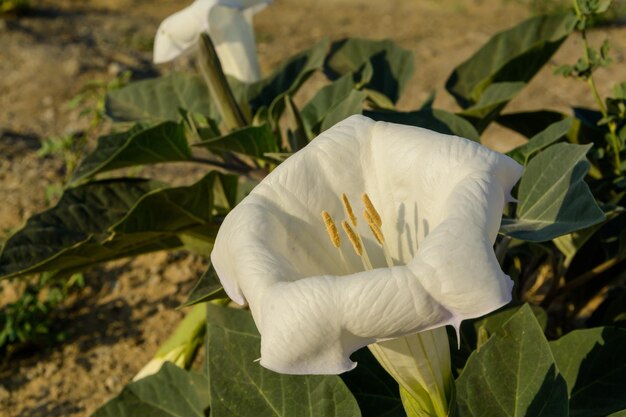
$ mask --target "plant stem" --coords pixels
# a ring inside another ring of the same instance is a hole
[[[616,132],[617,127],[614,121],[608,121],[610,143],[613,152],[614,160],[613,162],[616,174],[621,174],[620,142]],[[598,92],[593,76],[592,72],[590,72],[587,78],[587,82],[594,98],[604,119],[608,119],[608,111]],[[585,27],[581,31],[585,52],[585,60],[588,65],[590,65],[589,45]],[[577,7],[577,2],[574,0],[574,4],[576,5],[576,12],[580,17],[580,12]]]

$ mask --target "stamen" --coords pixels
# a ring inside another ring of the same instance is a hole
[[[335,248],[340,248],[341,242],[340,236],[336,226],[330,214],[326,211],[322,211],[321,214],[325,224],[327,232],[332,243]]]
[[[378,242],[381,246],[384,244],[384,237],[379,227],[376,223],[369,211],[365,210],[364,209],[363,214],[363,215],[371,230],[374,236]]]
[[[364,248],[361,240],[359,236],[350,226],[347,221],[343,220],[341,224],[345,232],[352,244],[355,251],[360,258],[363,264],[365,270],[372,270],[373,268],[367,252]]]
[[[362,256],[363,252],[363,249],[361,241],[349,224],[344,220],[341,224],[353,247],[358,256]]]
[[[356,216],[355,216],[349,201],[345,193],[343,194],[342,195],[342,200],[346,214],[353,226],[356,227],[357,225],[357,220]]]
[[[381,227],[382,223],[382,220],[379,214],[375,208],[369,197],[365,192],[363,195],[362,193],[362,201],[366,209],[370,214],[372,218],[378,227]]]
[[[393,259],[387,247],[382,231],[373,218],[371,212],[364,210],[363,215],[371,230],[374,236],[378,242],[381,246],[383,250],[386,262],[389,268],[394,266]]]

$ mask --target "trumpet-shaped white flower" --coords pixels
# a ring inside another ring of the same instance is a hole
[[[216,239],[211,259],[227,293],[237,303],[248,303],[261,335],[261,365],[278,372],[296,374],[335,374],[351,370],[356,364],[349,359],[350,354],[363,346],[448,325],[459,326],[462,320],[481,316],[509,302],[512,283],[499,267],[492,248],[499,228],[503,206],[510,198],[510,191],[521,175],[522,167],[511,159],[468,140],[413,127],[374,121],[362,116],[353,116],[326,131],[268,175],[225,219]],[[341,222],[346,234],[340,234],[334,220]]]
[[[167,62],[196,46],[201,33],[206,32],[210,35],[218,53],[224,72],[246,82],[252,82],[260,79],[260,71],[257,59],[255,39],[252,24],[252,18],[254,14],[267,6],[271,0],[197,0],[189,6],[169,16],[160,25],[155,36],[153,59],[156,64]]]

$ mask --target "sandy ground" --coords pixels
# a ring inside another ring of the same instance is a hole
[[[0,202],[0,236],[21,226],[29,216],[50,204],[43,190],[62,181],[62,163],[56,158],[40,158],[35,154],[42,140],[49,136],[80,132],[88,122],[65,105],[88,80],[110,80],[123,69],[131,69],[139,76],[170,70],[167,65],[157,69],[150,64],[152,37],[161,19],[180,8],[186,2],[134,0],[65,0],[34,2],[43,6],[35,15],[0,22]],[[203,270],[206,261],[184,252],[152,254],[95,268],[85,274],[89,286],[74,298],[60,313],[59,325],[70,335],[66,342],[55,347],[14,355],[0,370],[0,416],[87,416],[108,399],[114,396],[153,355],[184,314],[176,309]],[[266,73],[284,58],[325,37],[335,40],[344,37],[390,38],[416,53],[417,72],[399,105],[403,109],[416,109],[434,89],[437,93],[436,107],[457,110],[453,100],[442,88],[452,69],[468,57],[493,34],[529,16],[531,12],[522,2],[509,0],[393,1],[381,2],[350,0],[276,0],[274,4],[255,16],[261,68]],[[552,76],[554,66],[575,61],[581,53],[580,40],[574,35],[521,95],[512,102],[506,111],[550,108],[567,112],[570,106],[593,106],[592,98],[583,83]],[[623,25],[596,29],[590,37],[593,44],[609,38],[615,65],[597,73],[600,92],[606,94],[614,83],[625,79],[626,31]],[[498,127],[488,129],[485,137],[495,146],[522,139]],[[310,93],[320,83],[320,79],[313,79],[307,88]],[[0,297],[8,297],[12,286],[8,283]]]

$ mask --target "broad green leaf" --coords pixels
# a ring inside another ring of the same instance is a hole
[[[121,220],[111,226],[108,230],[113,233],[113,237],[119,235],[141,233],[174,233],[181,232],[196,226],[202,226],[211,222],[213,214],[213,190],[216,179],[222,174],[212,171],[193,185],[161,189],[150,192],[143,196],[138,201]]]
[[[499,417],[506,416],[549,417],[568,416],[567,386],[563,377],[559,375],[550,347],[532,311],[528,306],[524,306],[484,344],[470,356],[464,369],[456,382],[460,417]]]
[[[350,116],[362,113],[364,102],[367,96],[365,92],[356,90],[352,90],[344,99],[338,102],[333,106],[329,108],[325,117],[320,125],[318,134],[322,132]]]
[[[463,109],[474,109],[469,111],[478,121],[483,120],[480,130],[501,111],[504,106],[548,61],[571,32],[577,21],[575,14],[568,12],[564,13],[534,17],[494,36],[480,49],[466,61],[457,67],[446,82],[446,89],[452,94]]]
[[[354,370],[339,375],[357,400],[362,413],[363,417],[406,417],[400,397],[398,384],[380,365],[367,348],[363,348],[355,352],[350,358],[359,364]]]
[[[277,139],[272,130],[268,124],[264,124],[259,126],[248,126],[238,130],[233,131],[225,135],[195,143],[194,146],[202,147],[219,154],[223,152],[234,152],[250,156],[256,158],[266,158],[265,154],[279,152]]]
[[[124,133],[114,134],[103,136],[98,140],[97,148],[83,160],[72,176],[71,182],[75,182],[107,171],[139,165],[154,164],[164,162],[185,161],[191,158],[191,152],[186,139],[184,125],[172,122],[166,122],[144,130],[134,128]]]
[[[526,85],[524,82],[500,82],[489,85],[480,97],[479,101],[458,114],[473,122],[479,132],[484,131],[489,124],[496,118],[509,101],[513,99]]]
[[[266,417],[337,416],[356,417],[361,415],[356,401],[338,376],[299,376],[278,374],[261,367],[257,360],[260,350],[260,338],[249,311],[238,310],[207,304],[208,361],[209,377],[211,384],[211,417]]]
[[[269,107],[280,96],[284,94],[293,95],[314,71],[321,69],[329,46],[328,40],[322,40],[311,48],[295,55],[285,61],[269,76],[255,83],[234,85],[234,95],[250,105],[251,115],[255,115],[260,108],[265,107]]]
[[[524,306],[513,302],[485,316],[475,319],[467,320],[462,323],[460,335],[461,339],[460,343],[456,342],[456,335],[449,331],[449,336],[451,343],[452,362],[454,367],[458,369],[462,369],[471,353],[487,341],[489,337],[499,331],[506,322],[520,310]],[[540,306],[530,306],[542,330],[545,330],[547,323],[547,314]]]
[[[302,109],[300,114],[310,139],[315,135],[319,133],[319,127],[331,108],[343,100],[353,91],[355,86],[351,75],[347,74],[320,89],[316,94]]]
[[[606,417],[626,417],[626,409],[625,409],[609,415]]]
[[[207,378],[200,374],[184,370],[166,361],[158,373],[128,384],[119,395],[108,402],[94,413],[91,417],[205,417],[204,411],[209,407],[208,384]]]
[[[108,227],[123,218],[141,196],[160,187],[155,182],[137,179],[119,179],[89,183],[65,190],[59,202],[52,208],[31,217],[23,228],[12,236],[6,243],[0,256],[0,276],[8,277],[38,271],[58,269],[65,269],[79,263],[79,259],[69,260],[54,260],[67,252],[71,252],[74,259],[79,255],[79,247],[97,245],[94,241],[99,237],[106,236]],[[90,256],[87,251],[85,258]]]
[[[168,188],[154,182],[124,178],[115,180],[92,182],[66,190],[56,206],[30,218],[25,226],[8,240],[0,256],[0,276],[9,277],[45,271],[61,270],[78,271],[98,263],[148,252],[182,246],[181,236],[191,234],[213,241],[219,224],[212,222],[214,207],[213,190],[217,180],[223,175],[213,172],[191,186]]]
[[[440,133],[455,135],[479,142],[479,135],[473,125],[463,118],[444,110],[429,108],[425,108],[420,110],[411,112],[379,111],[365,111],[363,114],[377,121],[384,121],[394,123],[405,124],[424,128],[436,131]]]
[[[510,236],[521,240],[537,242],[550,240],[562,235],[586,228],[605,220],[605,215],[598,206],[584,179],[589,169],[589,164],[585,156],[591,145],[584,146],[561,143],[549,147],[531,160],[527,166],[521,180],[517,197],[519,201],[516,219],[503,219],[500,231]]]
[[[570,399],[570,417],[600,417],[626,408],[626,330],[612,327],[591,329],[576,330],[551,343],[551,348],[559,370],[567,382]]]
[[[513,113],[500,115],[497,119],[497,123],[516,132],[528,138],[532,137],[544,130],[549,126],[567,117],[565,114],[559,112],[547,110],[540,110],[538,111],[533,111]]]
[[[573,118],[566,118],[550,125],[544,130],[535,135],[525,144],[507,153],[508,155],[525,166],[532,155],[546,148],[566,135],[573,126]]]
[[[217,298],[223,298],[227,297],[215,270],[211,264],[200,278],[192,290],[183,306],[189,306],[210,301]]]
[[[335,42],[332,46],[325,65],[326,72],[333,78],[348,74],[357,74],[369,63],[372,72],[371,76],[365,77],[371,79],[363,85],[367,89],[373,90],[383,94],[395,103],[399,98],[402,92],[407,85],[415,70],[414,56],[412,52],[401,48],[391,40],[382,40],[378,41],[365,39],[358,39],[354,38]]]
[[[165,76],[131,83],[123,88],[110,91],[106,96],[105,110],[108,115],[117,121],[151,121],[155,122],[170,121],[178,121],[182,118],[178,109],[183,109],[189,112],[202,114],[216,120],[220,119],[219,112],[212,100],[207,86],[201,76],[182,73],[172,73]]]

